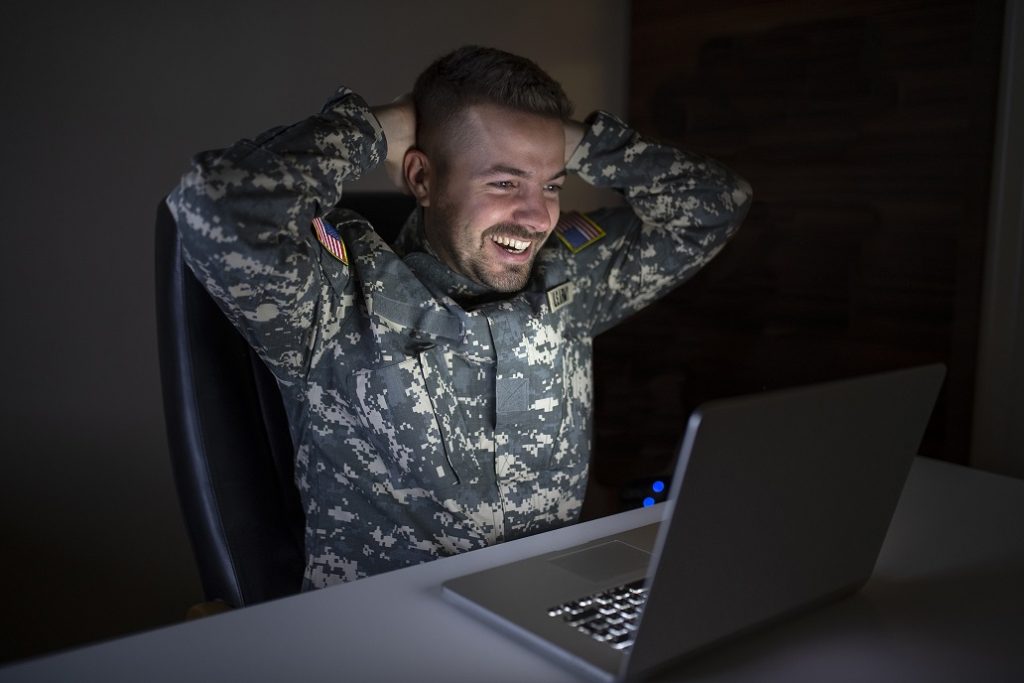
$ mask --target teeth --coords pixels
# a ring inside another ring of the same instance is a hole
[[[530,241],[522,241],[502,236],[492,237],[493,241],[502,246],[507,247],[519,252],[523,251],[530,246]]]

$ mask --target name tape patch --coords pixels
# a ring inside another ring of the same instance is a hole
[[[341,237],[335,228],[321,218],[319,217],[313,219],[313,227],[318,240],[325,249],[333,256],[347,266],[349,262],[347,251],[345,246]]]
[[[554,231],[557,236],[574,255],[605,236],[605,231],[586,216],[577,212],[569,212],[562,215]]]
[[[574,289],[573,284],[571,281],[555,287],[547,291],[547,298],[549,309],[553,312],[557,310],[571,302],[574,295]]]

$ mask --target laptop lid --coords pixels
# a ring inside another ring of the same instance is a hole
[[[946,372],[942,366],[934,365],[708,403],[691,416],[674,476],[668,524],[663,522],[648,576],[649,596],[631,653],[621,675],[631,680],[677,658],[789,614],[855,592],[870,576]]]

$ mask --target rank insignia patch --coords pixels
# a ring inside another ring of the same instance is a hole
[[[345,265],[349,264],[347,251],[343,242],[337,231],[329,223],[318,217],[313,219],[313,226],[318,240],[327,250],[331,254]]]
[[[557,236],[569,249],[574,254],[578,253],[603,237],[607,234],[595,223],[583,214],[576,212],[569,212],[562,215],[554,231]]]

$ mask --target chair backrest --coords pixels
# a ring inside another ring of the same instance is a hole
[[[155,248],[158,342],[166,427],[177,490],[207,600],[222,600],[238,608],[300,591],[305,560],[303,541],[304,517],[293,475],[294,450],[277,382],[184,263],[174,218],[162,200],[157,211]],[[412,198],[388,192],[347,196],[343,204],[369,218],[385,239],[391,243],[414,204]]]

